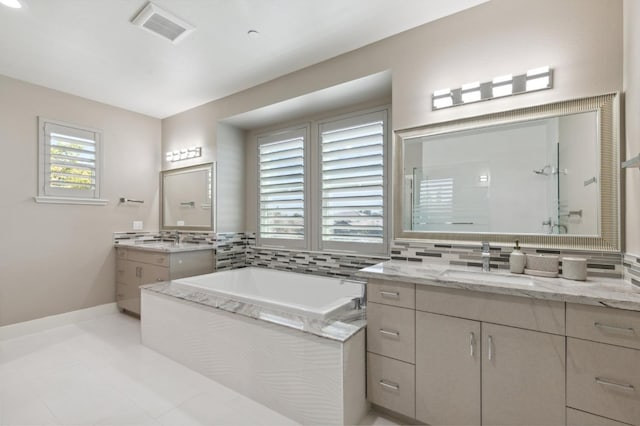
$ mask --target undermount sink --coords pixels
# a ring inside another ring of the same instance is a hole
[[[518,275],[511,275],[492,273],[491,272],[452,270],[445,270],[441,275],[441,277],[457,280],[476,281],[480,281],[490,283],[510,284],[521,285],[532,285],[533,283],[532,278],[528,276]]]

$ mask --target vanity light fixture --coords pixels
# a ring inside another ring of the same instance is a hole
[[[202,147],[191,147],[183,149],[169,152],[166,153],[166,161],[173,162],[200,157],[201,157],[202,153]]]
[[[508,96],[513,94],[513,76],[510,74],[503,76],[494,78],[492,82],[492,91],[493,97],[497,97]]]
[[[453,101],[452,94],[451,90],[447,88],[448,89],[443,89],[435,91],[432,98],[433,105],[433,109],[439,109],[448,107],[453,106]]]
[[[478,81],[476,82],[468,83],[463,85],[461,89],[461,97],[463,103],[470,103],[479,101],[482,99],[480,86],[480,82]]]
[[[553,71],[548,65],[530,70],[523,74],[517,75],[506,75],[495,77],[492,81],[482,83],[476,82],[464,84],[461,88],[455,89],[444,89],[433,92],[432,99],[432,110],[435,110],[482,101],[490,100],[496,98],[520,94],[549,89],[553,88]]]
[[[0,3],[6,6],[11,8],[18,9],[22,7],[22,5],[19,0],[0,0]]]

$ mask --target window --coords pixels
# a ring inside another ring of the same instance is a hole
[[[106,204],[106,200],[100,200],[100,182],[101,140],[102,135],[100,131],[81,127],[47,119],[39,118],[39,184],[37,202],[81,204]]]
[[[306,210],[305,187],[306,178],[305,157],[308,128],[304,127],[285,131],[275,134],[258,137],[259,187],[259,239],[261,244],[295,248],[306,248],[308,240],[306,229]]]
[[[386,251],[385,218],[385,167],[386,111],[380,111],[362,115],[321,123],[319,127],[320,151],[320,177],[321,211],[320,242],[323,249],[343,250],[382,254]]]
[[[383,255],[387,252],[388,217],[386,204],[387,190],[387,109],[324,120],[301,128],[258,136],[259,205],[258,244],[266,246],[352,252]]]

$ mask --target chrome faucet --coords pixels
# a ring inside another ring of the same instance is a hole
[[[353,283],[362,285],[362,292],[360,297],[356,297],[352,298],[353,308],[357,310],[360,310],[367,305],[367,281],[362,281],[350,279],[342,279],[341,282],[344,283]]]
[[[481,255],[482,261],[482,271],[485,272],[489,272],[490,270],[490,258],[491,260],[490,247],[489,242],[482,242],[482,251]]]

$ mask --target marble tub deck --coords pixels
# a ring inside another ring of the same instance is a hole
[[[502,272],[483,272],[477,268],[467,267],[454,267],[443,263],[413,262],[390,260],[360,270],[356,275],[362,278],[379,279],[433,286],[452,288],[517,296],[610,307],[629,310],[640,311],[640,287],[620,279],[594,277],[583,281],[575,281],[562,278],[546,278]]]
[[[283,326],[340,342],[345,342],[366,326],[366,308],[351,310],[329,321],[308,318],[301,315],[270,309],[257,305],[217,296],[185,285],[170,281],[141,286],[142,292],[152,292],[199,304],[205,306]]]

